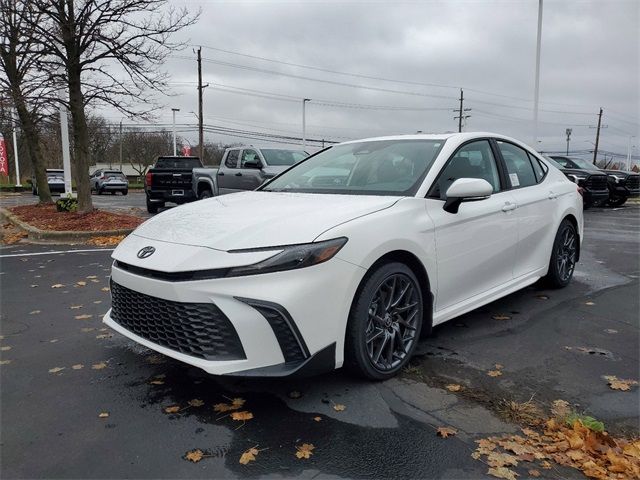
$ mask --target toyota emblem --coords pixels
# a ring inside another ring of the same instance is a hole
[[[152,255],[155,251],[155,248],[151,246],[147,246],[138,251],[137,256],[138,258],[143,259],[147,258]]]

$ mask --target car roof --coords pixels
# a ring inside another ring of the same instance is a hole
[[[516,139],[500,134],[489,132],[471,132],[453,133],[432,134],[423,134],[421,133],[374,137],[343,142],[339,145],[363,142],[398,140],[439,140],[443,141],[449,139],[455,139],[461,142],[478,138],[484,138],[488,137],[510,141],[521,145],[525,145],[524,143]]]

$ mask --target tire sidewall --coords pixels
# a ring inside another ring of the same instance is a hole
[[[391,262],[379,266],[364,278],[357,292],[352,305],[347,328],[347,334],[345,344],[345,364],[353,371],[368,378],[376,380],[384,380],[395,376],[409,361],[418,343],[425,316],[423,294],[420,283],[411,269],[403,263]],[[373,365],[366,350],[365,335],[368,319],[369,307],[374,294],[382,283],[391,275],[399,273],[404,274],[414,283],[419,303],[419,318],[414,341],[402,363],[392,370],[382,372]]]
[[[573,277],[573,273],[575,272],[575,264],[574,269],[570,277],[566,280],[561,279],[557,267],[557,253],[559,245],[562,241],[562,237],[567,229],[571,229],[576,237],[576,242],[579,241],[576,229],[572,223],[566,219],[560,224],[553,245],[553,249],[550,261],[548,279],[551,286],[558,288],[562,288],[568,285],[571,281]]]

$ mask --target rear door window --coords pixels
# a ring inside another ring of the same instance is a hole
[[[225,167],[230,168],[237,168],[237,166],[239,155],[239,150],[230,150],[227,155],[227,157],[225,161]]]
[[[512,188],[521,188],[534,185],[538,183],[534,169],[528,154],[524,149],[510,143],[498,140],[497,144],[506,166],[509,183]]]

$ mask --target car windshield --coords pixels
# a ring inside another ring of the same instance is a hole
[[[103,173],[106,178],[113,178],[124,179],[125,177],[123,173],[118,171],[107,171]]]
[[[600,168],[588,161],[580,158],[572,158],[570,160],[580,169],[593,170],[597,170]]]
[[[547,162],[559,169],[564,169],[565,167],[552,158],[545,155],[544,157]]]
[[[198,158],[180,157],[160,157],[157,161],[154,168],[171,169],[188,169],[199,168],[203,166]]]
[[[415,194],[446,140],[430,140],[414,139],[412,140],[388,140],[361,142],[339,145],[323,151],[309,158],[276,178],[261,189],[265,191],[277,191],[366,195],[397,195],[406,196]]]
[[[307,157],[309,155],[304,151],[287,150],[279,149],[260,149],[268,166],[291,166]]]

